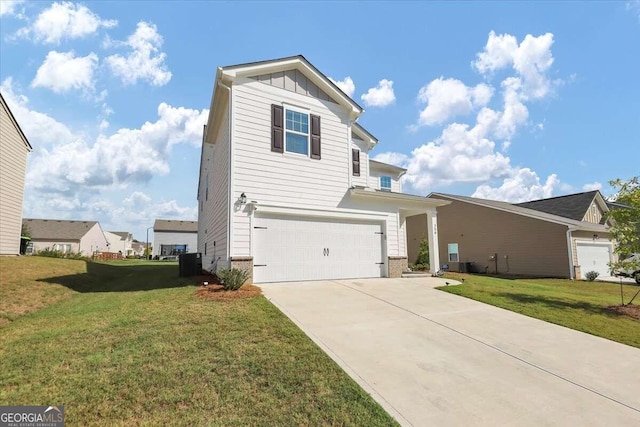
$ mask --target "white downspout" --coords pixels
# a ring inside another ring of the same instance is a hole
[[[227,187],[228,211],[227,236],[226,253],[226,262],[230,264],[230,250],[232,242],[232,229],[231,225],[233,220],[232,197],[231,188],[232,190],[232,170],[233,166],[232,155],[232,105],[231,88],[225,85],[219,79],[218,85],[228,91],[229,100],[228,115],[229,138],[228,149],[228,189]]]
[[[572,281],[575,277],[575,268],[573,262],[573,258],[572,243],[571,234],[572,230],[571,227],[568,227],[566,235],[567,237],[567,244],[569,261],[570,273],[570,278]]]

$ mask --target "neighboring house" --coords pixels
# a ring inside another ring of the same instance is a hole
[[[23,202],[27,156],[32,148],[1,94],[0,95],[0,255],[20,255],[20,244]]]
[[[154,224],[153,231],[153,250],[152,255],[161,257],[174,257],[184,253],[197,252],[197,237],[198,225],[197,221],[165,220],[157,219]]]
[[[109,252],[120,253],[124,256],[129,256],[133,255],[133,251],[132,247],[133,241],[132,234],[128,232],[112,232],[106,231],[105,236],[109,243]]]
[[[86,221],[43,219],[23,219],[23,224],[29,228],[33,245],[33,249],[34,253],[45,249],[58,250],[64,252],[78,252],[86,256],[90,256],[96,252],[109,252],[107,239],[99,223],[95,221]]]
[[[203,254],[203,268],[212,271],[219,267],[241,268],[251,273],[253,282],[263,282],[372,277],[399,277],[407,265],[406,218],[412,215],[428,214],[430,225],[429,241],[433,248],[437,246],[436,207],[448,203],[402,193],[400,177],[405,173],[404,169],[369,159],[370,151],[379,143],[376,138],[356,122],[364,110],[302,56],[223,67],[217,70],[208,122],[204,129],[198,192],[198,251]],[[432,250],[433,265],[438,265],[437,251]]]
[[[610,276],[609,262],[614,260],[614,247],[610,239],[609,229],[603,218],[608,209],[607,203],[598,191],[594,191],[516,204],[433,192],[428,198],[451,201],[450,204],[439,209],[440,257],[451,271],[470,270],[476,272],[546,277],[583,278],[588,271],[596,271],[602,276]],[[418,256],[416,242],[426,227],[426,218],[416,217],[408,225],[411,245],[410,257]]]
[[[142,242],[134,241],[132,243],[132,256],[141,257],[143,257],[145,252],[146,246],[146,244]]]

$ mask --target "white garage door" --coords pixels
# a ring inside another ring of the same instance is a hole
[[[608,265],[611,259],[611,254],[612,248],[610,243],[598,243],[576,242],[577,251],[578,265],[580,266],[582,278],[586,278],[586,273],[590,271],[594,271],[598,272],[600,276],[611,276],[610,269]]]
[[[254,259],[254,283],[353,278],[382,277],[384,273],[383,246],[384,237],[382,223],[354,221],[339,219],[333,220],[311,217],[283,216],[255,216],[253,225]]]

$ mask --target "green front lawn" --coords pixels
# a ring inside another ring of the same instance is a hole
[[[620,285],[613,283],[574,281],[558,279],[522,279],[514,280],[475,275],[451,275],[453,279],[465,278],[463,285],[440,287],[440,290],[473,299],[529,316],[640,348],[640,320],[617,313],[607,307],[620,304]],[[623,285],[623,291],[626,303],[638,291],[638,287],[633,285]],[[640,296],[633,303],[640,304]]]
[[[177,266],[163,263],[86,263],[78,261],[26,257],[14,259],[1,259],[0,295],[14,307],[0,328],[0,405],[64,405],[68,425],[393,425],[395,421],[290,321],[263,297],[223,302],[203,300],[194,295],[193,280],[177,278]],[[26,298],[31,290],[34,299],[45,298],[39,304]]]

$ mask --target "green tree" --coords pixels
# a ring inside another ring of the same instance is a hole
[[[21,231],[21,237],[26,237],[31,238],[31,232],[28,226],[24,224],[22,224]]]
[[[620,179],[610,181],[609,184],[615,189],[616,193],[612,200],[615,204],[611,206],[611,208],[607,215],[612,221],[611,234],[616,241],[616,252],[619,256],[619,260],[611,265],[614,270],[633,271],[637,270],[639,266],[637,261],[625,261],[631,254],[640,253],[640,176],[636,176],[625,182]],[[620,282],[621,300],[621,304],[625,306],[622,282]],[[640,293],[640,289],[630,300],[627,304],[631,304]],[[635,280],[638,281],[637,275]]]
[[[623,259],[634,253],[640,253],[640,176],[636,176],[625,182],[620,179],[612,180],[609,183],[617,193],[612,197],[614,204],[608,213],[608,217],[613,220],[613,224],[611,228],[611,234],[617,243],[617,247],[616,251],[622,260]]]

